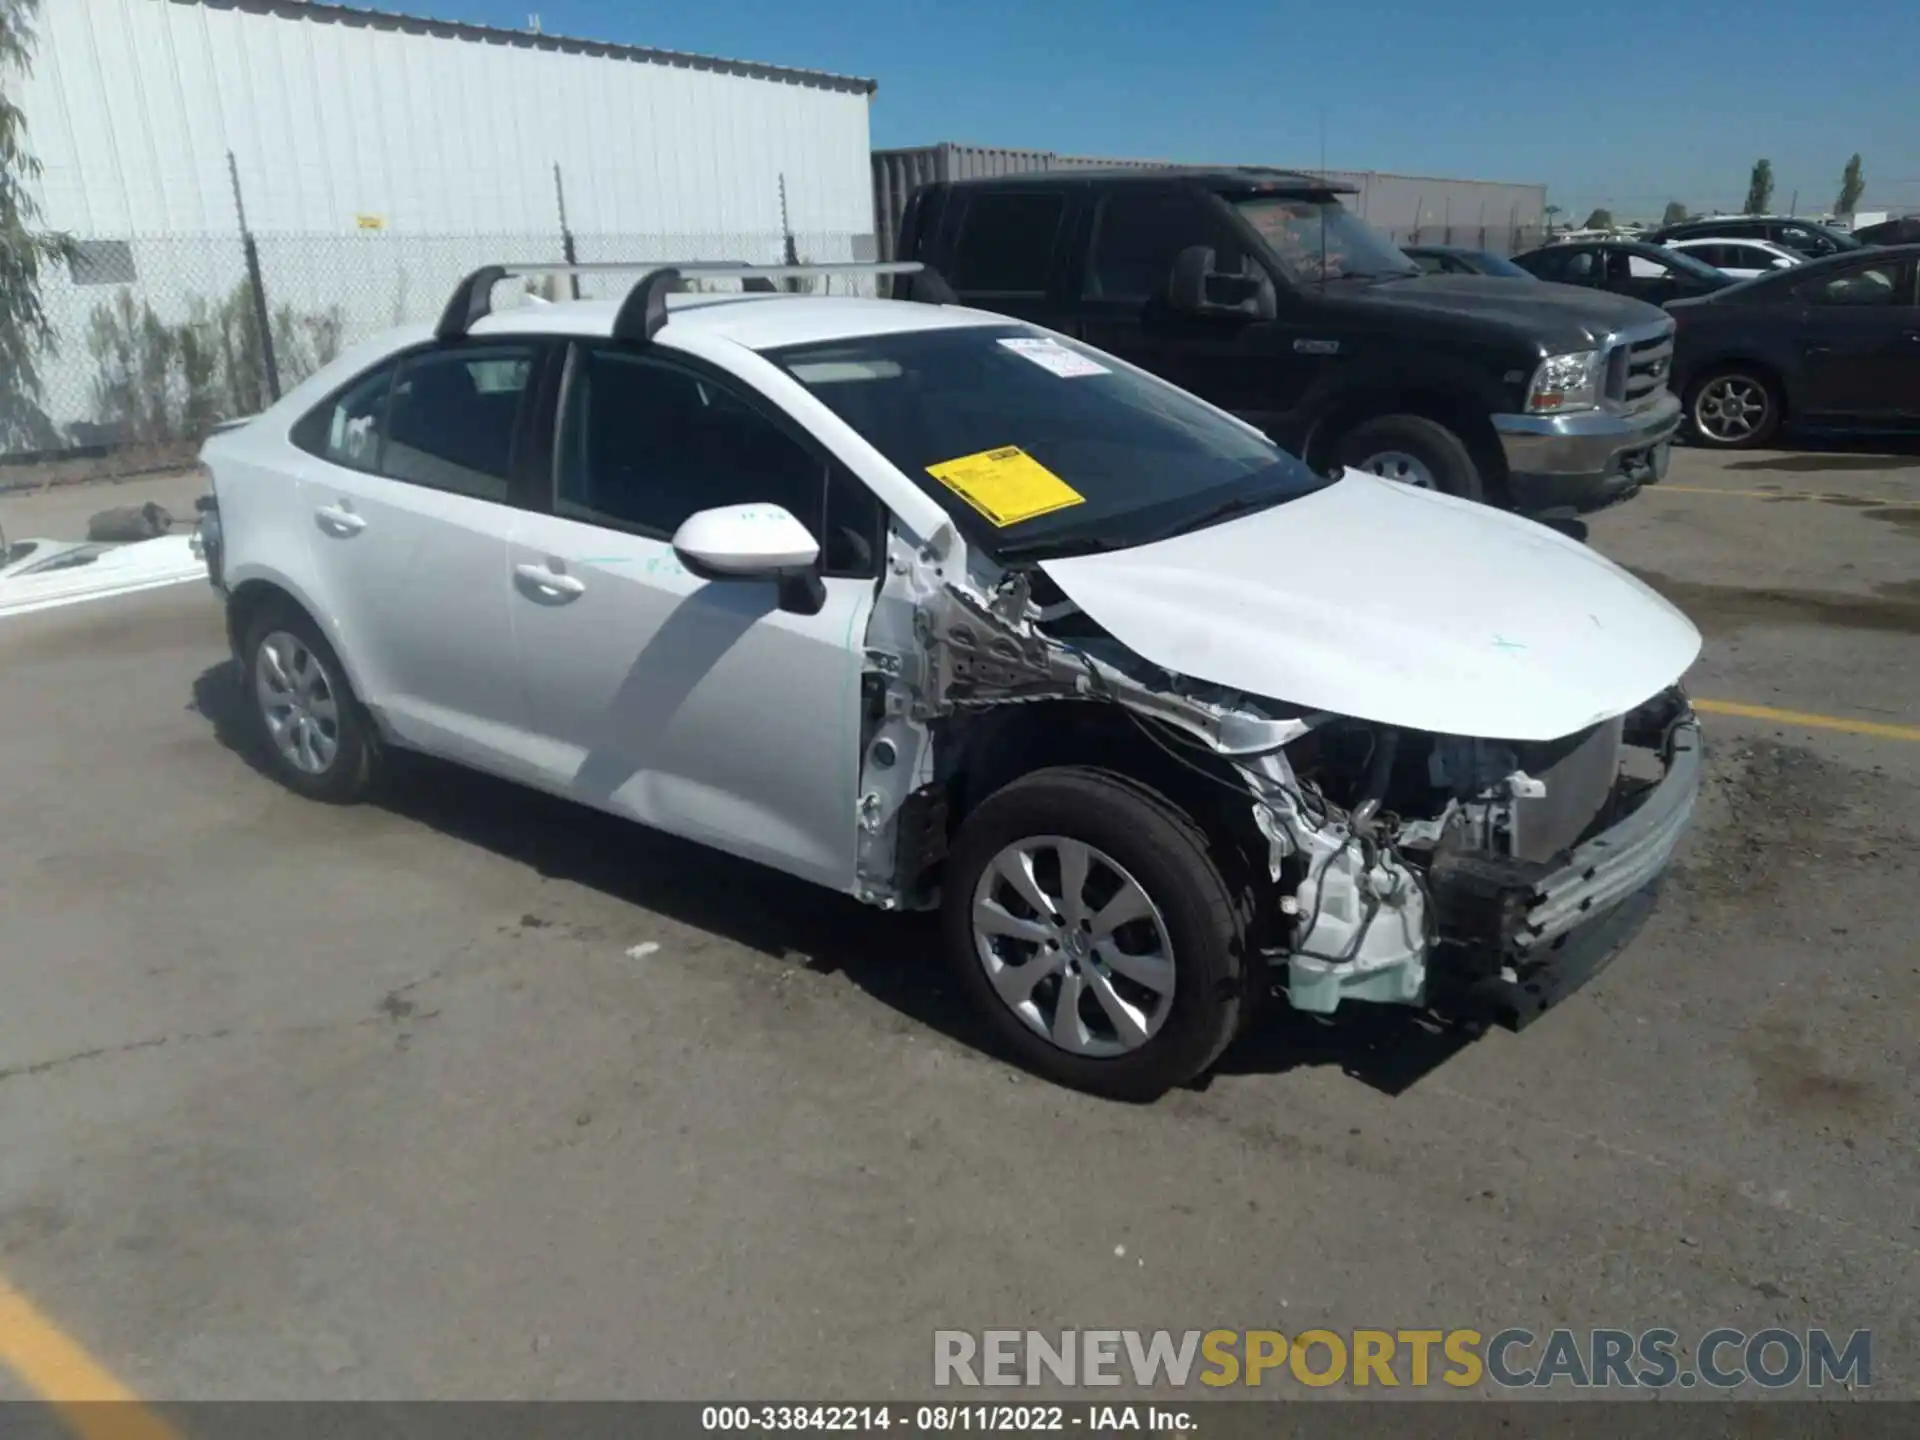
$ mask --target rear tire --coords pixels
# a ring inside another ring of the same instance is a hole
[[[1769,377],[1747,367],[1733,366],[1713,370],[1692,385],[1687,396],[1686,415],[1690,437],[1702,447],[1725,450],[1759,448],[1775,435],[1783,418],[1783,406],[1778,387]]]
[[[1466,444],[1446,426],[1423,416],[1396,413],[1367,421],[1343,436],[1335,446],[1334,457],[1338,464],[1468,500],[1483,501],[1485,485]]]
[[[1253,1013],[1260,962],[1248,956],[1241,909],[1210,855],[1207,835],[1165,797],[1106,771],[1061,767],[1033,772],[987,798],[961,826],[946,867],[942,918],[946,953],[959,981],[1007,1052],[1032,1072],[1066,1086],[1121,1100],[1148,1102],[1212,1066]]]
[[[241,649],[243,699],[266,766],[285,787],[310,799],[339,805],[363,799],[373,780],[375,753],[373,731],[346,680],[344,668],[312,619],[291,604],[267,604],[249,621]]]

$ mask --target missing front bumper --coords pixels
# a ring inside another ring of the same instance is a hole
[[[1675,694],[1663,726],[1662,779],[1641,794],[1631,811],[1605,830],[1573,848],[1558,864],[1542,865],[1478,856],[1451,857],[1437,862],[1429,875],[1442,925],[1459,957],[1454,972],[1475,1008],[1491,1009],[1493,1019],[1517,1029],[1586,983],[1630,942],[1652,909],[1661,880],[1696,805],[1702,774],[1702,741],[1698,723]]]

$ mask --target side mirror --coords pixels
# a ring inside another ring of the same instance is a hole
[[[780,583],[780,608],[813,615],[825,605],[826,591],[817,572],[819,545],[814,536],[786,508],[772,504],[745,504],[717,507],[693,513],[680,525],[672,540],[674,553],[688,571],[705,580],[772,579]]]
[[[1251,272],[1219,272],[1216,252],[1209,246],[1190,246],[1179,252],[1172,267],[1168,292],[1169,308],[1180,314],[1262,320],[1275,318],[1277,306],[1272,279],[1254,267]]]

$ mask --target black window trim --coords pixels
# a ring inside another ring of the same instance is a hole
[[[551,362],[554,347],[563,337],[515,332],[507,334],[466,336],[452,342],[431,338],[387,353],[340,384],[291,423],[286,434],[287,443],[312,458],[354,474],[507,508],[526,509],[523,471],[526,457],[522,450],[537,435],[538,407],[542,403],[541,382]],[[519,345],[534,350],[527,384],[523,387],[510,442],[506,494],[498,500],[387,473],[383,466],[387,440],[387,424],[395,380],[407,364],[425,354],[439,354],[465,349],[497,348]],[[379,446],[369,467],[351,465],[302,443],[298,436],[305,427],[337,405],[341,398],[383,368],[389,374],[379,405]]]
[[[739,377],[694,355],[667,347],[638,345],[605,337],[572,335],[564,338],[565,357],[551,417],[551,438],[545,484],[534,509],[555,517],[633,535],[671,546],[673,535],[561,499],[560,492],[568,407],[588,349],[601,349],[680,371],[722,387],[814,458],[822,467],[816,522],[821,555],[817,568],[821,577],[877,581],[884,572],[885,541],[894,521],[883,498],[826,446],[784,411]],[[827,564],[830,503],[835,477],[870,496],[876,516],[875,534],[870,537],[871,561],[864,571]]]

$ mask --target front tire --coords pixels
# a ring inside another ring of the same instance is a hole
[[[1257,999],[1240,911],[1199,827],[1164,797],[1105,771],[1055,767],[1024,776],[988,798],[963,824],[949,858],[942,901],[945,948],[961,984],[1006,1050],[1028,1069],[1059,1084],[1120,1100],[1148,1101],[1206,1071],[1235,1038]]]
[[[1778,389],[1769,378],[1744,367],[1730,367],[1710,372],[1693,385],[1687,399],[1687,417],[1691,438],[1705,447],[1726,450],[1756,448],[1776,434],[1784,414]]]
[[[336,655],[310,617],[289,605],[268,605],[249,623],[242,647],[242,688],[261,753],[270,772],[289,789],[311,799],[339,805],[363,799],[372,782],[374,751],[371,731]]]
[[[1464,442],[1446,426],[1422,416],[1396,413],[1367,421],[1342,437],[1335,447],[1334,460],[1340,465],[1473,501],[1484,500],[1484,486],[1479,470]]]

